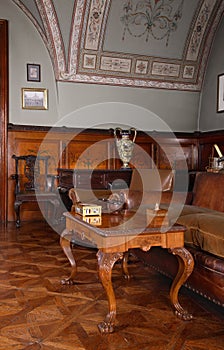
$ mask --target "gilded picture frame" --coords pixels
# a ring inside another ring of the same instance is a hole
[[[22,107],[23,109],[36,110],[47,110],[48,108],[48,90],[45,88],[22,88],[21,94],[22,96]]]

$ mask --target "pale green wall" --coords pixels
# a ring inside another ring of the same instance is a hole
[[[224,34],[224,20],[222,20],[216,34],[211,51],[210,56],[207,67],[206,72],[202,94],[200,115],[199,122],[199,131],[207,131],[224,129],[224,112],[220,113],[216,113],[217,99],[217,76],[220,74],[224,74],[224,40],[223,42]]]
[[[73,120],[77,127],[91,126],[95,124],[112,122],[117,123],[131,124],[136,127],[136,124],[141,125],[141,130],[160,130],[165,128],[159,123],[152,123],[152,114],[156,115],[164,121],[171,130],[176,131],[193,131],[196,129],[197,117],[198,94],[189,92],[187,93],[176,91],[137,88],[102,86],[98,85],[74,84],[58,83],[60,118],[66,117],[61,123],[64,124],[65,119],[71,126]],[[145,108],[149,112],[146,114]]]
[[[198,108],[199,102],[199,93],[195,92],[173,91],[154,89],[131,88],[69,83],[55,83],[53,71],[49,55],[47,50],[39,34],[30,21],[17,6],[13,4],[8,0],[1,0],[0,5],[1,18],[9,20],[9,67],[10,77],[9,86],[10,90],[9,111],[9,122],[16,124],[42,125],[51,126],[58,122],[70,126],[93,127],[91,126],[112,122],[116,125],[119,123],[136,126],[136,122],[144,130],[156,129],[157,130],[164,129],[165,124],[157,123],[153,123],[151,117],[152,113],[147,117],[146,109],[157,115],[174,131],[195,131],[197,128]],[[21,87],[46,87],[49,91],[49,111],[32,111],[22,110],[21,105]],[[31,83],[26,81],[26,63],[37,63],[41,64],[42,72],[42,79],[41,83]],[[73,117],[60,120],[68,114]],[[79,111],[82,107],[81,114],[73,112]],[[139,106],[145,109],[141,109],[134,106]],[[113,101],[113,105],[107,104]]]
[[[14,4],[7,0],[0,0],[0,18],[8,20],[9,42],[9,122],[16,124],[41,125],[51,126],[58,117],[58,107],[56,87],[51,61],[47,50],[40,35],[22,11]],[[49,95],[49,110],[45,111],[41,111],[23,110],[21,102],[21,87],[27,87],[44,88],[48,89]],[[41,82],[27,82],[26,67],[26,63],[37,63],[41,65],[41,73],[42,77]]]

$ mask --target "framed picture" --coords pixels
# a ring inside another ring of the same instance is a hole
[[[29,81],[40,82],[41,80],[41,76],[40,65],[38,64],[27,64],[27,81]]]
[[[23,109],[42,110],[47,110],[48,108],[48,93],[47,89],[43,88],[22,88],[22,107]]]
[[[217,112],[224,112],[224,74],[222,74],[218,75],[217,94]]]

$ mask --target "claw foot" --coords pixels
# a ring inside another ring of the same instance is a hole
[[[189,321],[193,319],[193,315],[189,313],[188,312],[183,310],[184,311],[177,311],[176,309],[175,314],[179,319],[180,319],[184,321]]]
[[[62,285],[74,285],[75,283],[75,281],[73,279],[69,278],[64,278],[66,279],[62,279],[61,282]]]
[[[104,321],[98,324],[98,328],[101,334],[103,334],[112,333],[114,331],[114,327],[110,322],[106,322]]]

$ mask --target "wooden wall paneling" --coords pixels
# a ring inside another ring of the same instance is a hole
[[[215,144],[217,144],[219,148],[223,155],[224,157],[224,131],[220,130],[220,131],[211,132],[201,133],[199,137],[199,151],[200,157],[199,162],[201,171],[205,171],[206,169],[209,165],[209,158],[212,157],[218,157],[218,154],[214,147]]]
[[[132,167],[139,168],[153,168],[154,160],[154,150],[152,141],[148,142],[144,142],[143,140],[138,140],[135,145],[133,151],[132,157],[130,162],[130,166]]]
[[[199,167],[199,148],[198,146],[199,144],[197,135],[199,134],[197,132],[192,134],[188,134],[176,133],[176,136],[181,146],[186,157],[189,172],[190,171],[197,171]]]
[[[158,142],[156,148],[157,152],[156,153],[156,164],[158,168],[170,168],[180,170],[185,169],[187,163],[188,171],[197,170],[198,164],[198,160],[197,139],[186,136],[184,140],[183,135],[177,136],[175,137],[163,134],[161,137],[157,137],[156,140]]]
[[[108,169],[119,169],[122,165],[122,163],[119,157],[116,144],[114,138],[107,141],[109,142],[107,144],[108,148]]]
[[[209,143],[210,144],[206,144],[202,143],[204,144],[200,144],[200,166],[199,170],[203,171],[207,170],[206,169],[209,165],[209,159],[213,156],[214,156],[215,151],[214,150],[213,144]]]
[[[184,155],[187,163],[188,170],[191,171],[197,170],[198,166],[198,161],[197,146],[196,148],[195,144],[189,143],[190,144],[185,143],[183,144],[181,144],[181,146],[183,150]]]
[[[84,169],[98,168],[99,169],[118,169],[123,165],[118,154],[114,137],[112,133],[107,130],[86,130],[85,132],[79,133],[75,130],[67,128],[59,128],[52,132],[48,132],[50,128],[14,126],[8,130],[8,182],[9,186],[8,193],[8,203],[9,221],[14,220],[14,212],[13,208],[14,194],[14,181],[11,180],[10,175],[14,173],[14,164],[12,158],[12,154],[36,154],[39,150],[43,154],[48,154],[52,156],[50,169],[51,173],[56,173],[57,168],[71,168],[78,167]],[[224,153],[224,132],[220,135],[203,135],[200,133],[176,133],[176,137],[167,133],[160,133],[156,132],[148,133],[138,132],[131,162],[132,166],[142,168],[147,167],[151,168],[155,165],[159,168],[175,168],[181,170],[186,158],[189,170],[199,170],[198,161],[201,160],[203,165],[204,155],[198,155],[198,149],[202,150],[206,155],[207,162],[207,155],[210,151],[210,147],[215,143],[219,144]],[[29,217],[29,212],[27,209],[26,218],[32,220],[33,212]],[[179,143],[183,151],[182,156],[180,153]]]
[[[157,164],[158,168],[170,168],[179,170],[186,169],[186,164],[189,171],[196,170],[196,162],[194,158],[194,145],[191,144],[187,145],[182,145],[182,150],[180,150],[180,147],[176,145],[164,144],[163,143],[163,148],[159,147],[158,150]]]
[[[180,151],[179,143],[175,140],[169,141],[169,140],[162,139],[161,138],[156,146],[156,165],[158,168],[165,169],[179,169],[183,168],[183,157]]]
[[[8,27],[8,22],[5,20],[0,20],[0,136],[1,140],[0,147],[0,181],[1,185],[0,208],[0,222],[7,223],[7,184],[8,186],[7,177],[7,135],[8,113],[8,95],[9,97],[8,88]]]
[[[179,163],[180,160],[178,154],[178,150],[177,146],[163,143],[165,144],[158,146],[157,147],[157,153],[156,166],[161,169],[176,169],[182,166]],[[165,150],[166,148],[166,152]]]
[[[111,132],[102,130],[87,130],[80,132],[73,131],[68,132],[69,137],[67,141],[67,145],[63,140],[63,157],[61,167],[70,168],[70,167],[89,168],[97,167],[98,168],[110,168],[115,166],[114,155],[114,139],[111,135]],[[102,161],[102,159],[106,159]]]
[[[79,142],[75,141],[71,141],[67,146],[68,150],[67,154],[68,160],[69,168],[73,168],[90,169],[99,168],[104,169],[109,168],[109,164],[108,159],[109,158],[108,151],[108,142],[104,141],[92,143],[92,141],[83,141]]]

